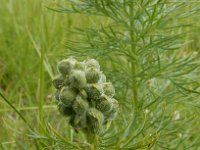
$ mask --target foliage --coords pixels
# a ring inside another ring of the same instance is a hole
[[[76,28],[70,32],[79,36],[75,39],[69,39],[66,44],[67,49],[71,50],[70,55],[81,57],[88,56],[98,58],[101,62],[106,60],[107,64],[105,68],[109,71],[109,76],[119,91],[117,96],[121,103],[121,110],[120,115],[117,120],[113,125],[114,127],[101,136],[103,140],[102,145],[110,149],[116,149],[120,148],[129,149],[138,149],[154,147],[156,149],[164,148],[175,149],[197,148],[199,145],[198,141],[199,137],[192,134],[187,134],[192,130],[199,130],[195,115],[189,116],[184,112],[186,108],[193,106],[199,107],[199,103],[197,100],[199,96],[199,81],[197,76],[199,68],[199,59],[198,48],[191,52],[191,49],[185,50],[184,47],[192,44],[188,37],[193,31],[195,24],[194,19],[199,15],[199,5],[196,3],[184,2],[186,1],[146,0],[135,1],[129,0],[78,0],[74,1],[69,1],[68,7],[60,4],[56,10],[60,12],[77,13],[86,15],[92,19],[94,15],[97,17],[103,17],[99,25],[96,24],[87,28]],[[194,138],[196,142],[191,142],[191,138]],[[123,129],[120,128],[123,123]]]
[[[200,106],[199,93],[199,26],[197,22],[200,7],[198,1],[174,0],[70,0],[59,0],[42,5],[40,1],[22,2],[2,0],[2,5],[0,11],[0,53],[0,84],[2,108],[0,110],[3,130],[0,130],[0,144],[3,149],[38,149],[46,148],[67,149],[102,149],[199,149],[200,145],[199,110]],[[107,77],[113,84],[116,90],[115,98],[119,101],[120,108],[118,116],[112,123],[110,128],[106,129],[94,143],[88,143],[82,133],[76,133],[57,112],[54,101],[48,99],[48,94],[52,92],[51,79],[54,75],[56,61],[71,56],[75,57],[81,61],[88,57],[97,59],[100,63],[102,69]],[[64,41],[64,36],[66,40],[65,46],[67,50],[60,46]],[[9,106],[14,107],[16,113],[10,112]],[[52,12],[43,6],[47,6]],[[25,121],[21,122],[20,117]]]

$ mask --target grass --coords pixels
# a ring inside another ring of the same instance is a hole
[[[57,74],[56,63],[61,59],[72,55],[82,60],[89,56],[98,59],[107,77],[115,84],[117,95],[121,108],[117,119],[113,122],[112,127],[106,130],[102,137],[101,146],[108,149],[180,149],[199,150],[200,146],[199,125],[200,127],[199,78],[199,26],[197,19],[200,13],[194,9],[200,9],[198,1],[191,3],[187,2],[176,8],[180,2],[165,1],[170,5],[167,10],[169,14],[167,17],[159,18],[164,14],[162,10],[162,4],[158,5],[151,5],[154,9],[153,14],[146,14],[142,8],[147,8],[148,4],[142,7],[138,7],[131,1],[130,8],[130,16],[137,15],[135,19],[141,20],[136,24],[145,23],[140,16],[150,15],[152,20],[147,21],[148,23],[142,31],[139,26],[135,26],[133,19],[129,18],[130,25],[136,27],[130,32],[119,33],[127,29],[121,21],[122,13],[117,19],[114,11],[105,7],[108,10],[100,9],[96,16],[96,10],[92,8],[92,12],[82,11],[81,13],[71,14],[59,13],[46,8],[46,6],[52,8],[56,5],[50,1],[30,0],[32,1],[22,0],[18,1],[14,0],[1,0],[0,11],[0,125],[0,149],[10,150],[15,149],[49,149],[54,148],[69,149],[88,149],[93,147],[86,140],[82,133],[76,134],[67,123],[66,119],[58,113],[56,103],[52,96],[54,90],[51,83],[53,76]],[[69,2],[59,0],[58,2],[62,7],[67,6]],[[130,37],[131,41],[135,41],[130,44],[129,39],[124,37]],[[133,4],[136,8],[131,11]],[[189,18],[190,13],[195,13]],[[89,15],[83,15],[84,12]],[[72,30],[78,28],[80,30]]]
[[[0,49],[0,88],[1,92],[5,97],[19,112],[31,126],[37,130],[39,128],[39,133],[43,133],[42,128],[44,128],[42,121],[51,122],[56,129],[61,129],[62,124],[65,124],[61,131],[65,130],[70,132],[62,133],[69,135],[71,142],[72,140],[73,132],[70,127],[66,125],[66,120],[60,116],[57,110],[56,104],[52,97],[54,90],[51,83],[51,80],[56,72],[56,62],[65,57],[66,50],[64,46],[64,41],[71,36],[65,32],[72,26],[72,23],[82,25],[77,19],[72,21],[71,17],[63,14],[59,14],[55,12],[48,10],[44,1],[39,1],[39,0],[28,2],[24,0],[20,1],[15,1],[11,0],[9,1],[3,0],[2,2],[0,13],[1,18],[0,21],[0,32],[1,36],[0,41],[1,44]],[[26,125],[13,109],[8,105],[1,96],[0,107],[0,111],[1,115],[0,120],[0,142],[3,149],[25,149],[26,147],[29,149],[35,149],[35,141],[27,136],[30,132]],[[84,26],[87,23],[83,23]]]
[[[55,63],[61,56],[64,51],[62,44],[64,40],[66,26],[68,19],[61,19],[64,17],[56,15],[53,11],[49,13],[42,1],[34,1],[30,2],[24,1],[2,1],[1,10],[1,19],[0,23],[1,35],[0,41],[1,45],[0,51],[1,55],[0,59],[1,63],[0,75],[1,83],[1,91],[11,104],[17,108],[20,108],[20,112],[26,120],[30,123],[32,127],[38,127],[39,121],[51,115],[56,118],[53,114],[58,112],[47,111],[48,113],[43,116],[43,111],[47,108],[43,106],[43,100],[48,107],[54,106],[55,103],[52,101],[50,96],[52,92],[51,79],[53,73],[50,67],[48,60],[51,59],[51,63]],[[15,113],[12,108],[1,99],[1,104],[0,109],[5,111],[1,111],[1,121],[0,125],[2,130],[0,130],[0,140],[4,149],[16,149],[16,147],[20,148],[24,140],[28,140],[30,142],[25,142],[24,147],[35,147],[32,139],[24,138],[24,135],[29,134],[28,130],[22,120]],[[54,22],[59,22],[56,26]],[[53,32],[52,28],[57,29]],[[37,115],[40,119],[37,121]],[[15,140],[19,138],[19,142]],[[43,61],[45,65],[42,65]],[[43,82],[45,77],[45,83]],[[22,133],[19,135],[16,133]]]

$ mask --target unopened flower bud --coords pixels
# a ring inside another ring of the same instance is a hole
[[[83,71],[77,70],[73,70],[69,76],[70,86],[75,88],[79,88],[77,89],[83,88],[86,84],[86,80],[85,73]]]
[[[87,92],[88,98],[93,99],[99,99],[103,92],[103,89],[101,85],[97,84],[87,84],[85,87],[85,91]]]
[[[94,108],[90,108],[88,111],[87,116],[88,122],[89,120],[88,124],[89,130],[94,133],[98,133],[101,129],[102,125],[104,121],[104,116],[101,112]]]
[[[104,92],[104,94],[110,97],[113,97],[115,94],[115,89],[112,84],[111,82],[105,82],[107,83],[103,83],[102,85]]]
[[[86,78],[88,83],[97,83],[98,82],[100,78],[100,74],[99,70],[93,67],[89,68],[88,68],[85,73],[86,74]]]
[[[61,75],[59,75],[55,77],[52,82],[55,88],[58,89],[62,88],[62,87],[64,84],[64,77]]]
[[[78,95],[79,96],[83,99],[87,99],[88,96],[87,95],[86,91],[84,89],[80,89]]]
[[[112,120],[116,117],[119,110],[119,105],[118,101],[113,98],[112,99],[112,103],[113,105],[111,111],[110,110],[109,114],[105,115],[107,116],[107,120]]]
[[[85,70],[85,66],[84,63],[76,61],[73,67],[74,69],[84,71]]]
[[[69,60],[71,59],[67,59],[60,61],[58,64],[58,70],[62,75],[66,75],[69,74],[73,67],[73,65],[71,61]]]
[[[58,109],[61,114],[65,116],[71,116],[72,114],[76,114],[75,113],[72,108],[73,107],[68,107],[63,104],[64,103],[59,103],[58,105]]]
[[[61,89],[60,96],[59,94],[60,99],[64,105],[65,104],[67,106],[71,106],[76,97],[76,91],[73,89],[68,88],[70,87],[64,87]]]
[[[86,112],[88,110],[89,106],[88,102],[86,102],[88,101],[83,99],[79,96],[77,96],[75,101],[74,102],[73,106],[72,106],[74,111],[78,114],[82,114]]]
[[[91,68],[92,67],[97,69],[100,70],[100,66],[98,62],[99,61],[97,61],[94,59],[90,59],[85,62],[86,68]]]
[[[108,114],[112,109],[112,103],[111,98],[107,97],[109,96],[103,95],[102,94],[100,102],[96,103],[96,108],[104,114]]]

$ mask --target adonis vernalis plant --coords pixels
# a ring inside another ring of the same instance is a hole
[[[0,149],[32,149],[113,150],[147,150],[161,150],[165,149],[184,150],[199,150],[200,140],[200,110],[200,81],[199,74],[200,70],[199,27],[200,3],[196,0],[53,0],[40,0],[28,1],[2,0],[0,8],[0,96],[3,101],[0,105]],[[57,65],[57,60],[61,60]]]

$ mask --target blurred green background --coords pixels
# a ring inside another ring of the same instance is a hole
[[[0,89],[9,100],[24,116],[29,122],[37,128],[37,120],[40,85],[40,52],[43,48],[46,59],[45,65],[49,70],[49,72],[45,71],[44,100],[44,108],[45,114],[44,118],[49,118],[58,126],[63,123],[59,119],[60,115],[56,111],[56,107],[51,95],[52,91],[51,81],[51,77],[54,71],[49,64],[54,64],[54,70],[56,65],[55,62],[57,62],[66,51],[63,45],[66,38],[70,37],[70,35],[66,35],[66,30],[74,24],[78,23],[80,25],[85,22],[80,22],[65,15],[54,12],[46,8],[46,2],[39,0],[1,0],[0,11]],[[25,137],[27,130],[26,126],[11,108],[0,99],[0,142],[5,149],[19,149],[26,148],[31,149],[33,143],[32,139]]]
[[[66,124],[66,120],[58,113],[56,103],[51,96],[54,91],[50,81],[56,72],[56,63],[65,56],[68,52],[65,46],[65,42],[69,39],[79,39],[74,35],[72,35],[67,31],[75,27],[80,27],[95,26],[103,19],[105,24],[110,21],[107,18],[95,18],[95,21],[87,16],[78,15],[71,15],[57,12],[47,9],[46,6],[51,7],[51,3],[56,1],[28,0],[0,0],[0,11],[0,90],[6,97],[20,112],[27,120],[31,125],[38,129],[38,118],[39,108],[42,104],[44,122],[48,122],[60,133],[69,137],[73,136],[73,132],[70,127]],[[13,110],[9,105],[0,98],[0,148],[10,150],[15,149],[35,149],[35,144],[34,139],[28,136],[30,133],[26,125]],[[170,113],[163,117],[169,118],[179,117],[179,113],[182,112],[183,118],[185,124],[178,122],[170,128],[173,128],[183,126],[182,132],[188,126],[192,126],[191,130],[187,130],[194,135],[186,139],[192,142],[194,138],[196,141],[200,140],[199,131],[200,118],[198,117],[200,113],[199,108],[199,102],[196,100],[195,109],[192,105],[187,106],[184,104],[169,105],[167,109]],[[199,24],[194,32],[185,37],[188,41],[192,40],[194,42],[185,43],[184,52],[176,53],[181,57],[194,51],[199,55],[196,51],[199,47]],[[172,133],[165,133],[161,136],[167,136],[171,134],[172,138],[182,136],[181,134],[173,134],[173,130]],[[108,68],[113,66],[108,63],[106,64],[102,61],[100,61],[102,68]],[[44,56],[44,68],[41,67],[41,52]],[[147,116],[149,123],[152,116]],[[108,79],[112,76],[108,72]],[[163,82],[159,80],[157,84],[161,84]],[[67,1],[58,1],[63,4]],[[43,99],[44,103],[40,103],[41,99]],[[161,105],[167,105],[165,102]],[[196,22],[195,18],[192,22]],[[125,95],[124,97],[130,97]]]

